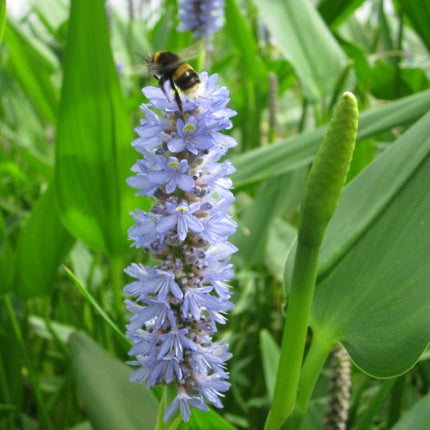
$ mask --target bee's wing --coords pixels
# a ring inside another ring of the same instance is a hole
[[[199,41],[197,41],[188,47],[183,49],[178,52],[176,52],[180,59],[185,62],[189,60],[191,60],[199,56],[201,50],[205,48],[204,47],[203,42]]]

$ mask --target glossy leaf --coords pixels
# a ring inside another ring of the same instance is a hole
[[[73,237],[69,234],[61,223],[56,205],[54,189],[51,185],[35,205],[19,237],[17,248],[16,264],[19,269],[16,273],[16,287],[19,294],[23,297],[27,298],[39,295],[46,295],[50,293],[57,270],[74,243]]]
[[[299,1],[291,0],[272,0],[269,8],[264,0],[257,0],[256,3],[263,20],[279,44],[279,48],[283,54],[292,64],[306,96],[312,103],[325,96],[333,94],[337,81],[347,64],[346,56],[310,1],[306,0]]]
[[[131,369],[97,345],[91,338],[80,332],[75,332],[70,338],[69,343],[71,364],[78,391],[94,429],[113,430],[154,430],[156,421],[158,406],[158,402],[153,394],[145,386],[128,382]]]
[[[110,49],[106,18],[103,1],[72,0],[68,39],[65,57],[64,73],[58,130],[56,162],[56,190],[63,222],[72,233],[93,248],[103,251],[109,255],[116,255],[126,248],[125,235],[126,227],[130,222],[129,211],[134,208],[131,202],[132,191],[126,185],[125,180],[133,163],[133,152],[129,142],[132,140],[131,131]]]
[[[405,372],[416,362],[430,340],[430,267],[429,263],[430,233],[428,187],[430,180],[430,114],[428,114],[352,182],[340,203],[338,212],[327,232],[333,242],[343,237],[341,228],[349,224],[355,238],[349,250],[321,282],[316,290],[311,327],[321,336],[334,341],[341,341],[358,367],[375,377],[392,377]],[[397,169],[399,177],[391,187],[390,180]],[[320,252],[330,254],[327,242]],[[362,223],[365,228],[357,230],[356,222]],[[393,157],[397,158],[393,166],[389,166]],[[353,187],[359,187],[359,192],[352,193]]]

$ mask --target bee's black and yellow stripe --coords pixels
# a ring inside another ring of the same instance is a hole
[[[189,64],[182,61],[178,55],[168,51],[157,51],[152,57],[148,63],[148,68],[151,69],[151,75],[155,75],[159,81],[160,86],[164,91],[164,82],[169,81],[173,90],[175,93],[175,99],[181,111],[182,111],[182,104],[177,89],[181,90],[186,95],[193,96],[201,82],[200,78],[196,71]]]

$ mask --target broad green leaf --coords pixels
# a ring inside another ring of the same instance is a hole
[[[273,394],[275,386],[280,354],[280,349],[276,342],[271,335],[267,330],[262,330],[260,333],[260,349],[262,352],[262,360],[266,386],[267,392],[270,400],[274,399],[273,398]]]
[[[330,31],[309,0],[298,1],[294,0],[272,0],[269,5],[263,0],[256,0],[261,17],[278,43],[281,51],[288,60],[292,63],[307,99],[314,103],[322,98],[333,94],[338,80],[347,64],[347,58]]]
[[[322,337],[343,343],[356,365],[371,376],[386,378],[398,375],[408,370],[418,359],[430,340],[430,266],[429,261],[430,239],[430,201],[428,197],[428,185],[430,181],[430,114],[428,114],[366,169],[347,187],[336,214],[326,235],[332,243],[341,238],[345,241],[343,234],[350,218],[349,227],[352,231],[351,247],[320,283],[316,291],[311,325]],[[333,255],[334,246],[329,246],[326,242],[320,253]],[[397,171],[398,177],[392,175]]]
[[[430,418],[430,394],[427,394],[412,406],[404,415],[390,430],[428,430],[429,426]]]
[[[87,244],[110,255],[117,255],[126,249],[125,232],[130,220],[128,213],[133,207],[131,203],[132,192],[126,185],[125,180],[133,161],[133,153],[130,143],[132,138],[131,131],[110,49],[104,2],[100,0],[89,1],[83,0],[72,0],[68,39],[65,57],[63,86],[57,137],[56,170],[56,188],[62,220],[68,229]]]
[[[155,428],[158,406],[158,402],[153,394],[143,385],[131,383],[129,379],[131,369],[109,354],[84,333],[76,332],[70,337],[69,343],[70,351],[70,358],[77,389],[92,425],[95,430],[151,430]]]
[[[10,72],[18,81],[22,89],[40,115],[46,120],[51,123],[55,123],[57,115],[58,93],[52,82],[52,77],[58,65],[55,56],[43,45],[38,41],[26,34],[19,25],[9,18],[6,23],[5,34],[5,41],[10,55],[6,67]]]
[[[321,142],[326,130],[326,125],[287,139],[281,142],[253,150],[232,158],[233,163],[238,171],[231,176],[236,187],[276,176],[305,165],[311,162]],[[360,116],[358,135],[357,140],[359,141],[373,135],[400,125],[406,124],[417,119],[430,110],[430,89],[404,98],[375,109],[363,112]]]
[[[402,11],[409,19],[412,24],[414,29],[419,35],[426,46],[428,51],[430,51],[430,28],[428,24],[430,21],[430,5],[428,1],[416,0],[398,0]]]
[[[35,205],[18,239],[16,265],[19,269],[16,273],[16,287],[18,292],[22,297],[27,298],[39,295],[46,295],[50,293],[55,275],[59,266],[73,245],[74,239],[66,230],[60,220],[55,200],[54,187],[50,186]]]

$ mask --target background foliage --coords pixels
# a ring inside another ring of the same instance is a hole
[[[233,240],[240,250],[234,260],[237,275],[233,284],[235,309],[220,335],[226,338],[235,357],[229,362],[232,386],[221,412],[194,413],[189,428],[263,428],[272,398],[283,323],[284,299],[287,294],[302,194],[309,166],[321,141],[339,95],[346,89],[355,93],[360,107],[359,135],[348,184],[323,241],[317,289],[311,319],[313,335],[328,345],[341,341],[354,361],[348,429],[393,428],[397,430],[424,428],[429,419],[430,364],[425,349],[430,340],[430,225],[429,218],[430,86],[430,7],[428,1],[406,0],[237,1],[226,0],[226,24],[215,36],[204,65],[193,65],[217,74],[231,92],[231,107],[237,111],[232,132],[240,144],[230,156],[238,171],[233,176],[237,201],[234,212],[240,228]],[[173,0],[124,3],[120,11],[98,0],[56,0],[28,1],[29,11],[19,18],[9,14],[4,0],[0,0],[1,67],[0,72],[0,429],[153,429],[160,392],[129,383],[126,364],[128,344],[121,334],[126,318],[121,287],[127,282],[122,271],[130,261],[145,261],[146,255],[128,247],[126,236],[130,210],[150,204],[135,197],[124,181],[136,155],[130,145],[140,115],[137,107],[145,100],[139,89],[148,83],[138,72],[141,57],[160,49],[179,51],[193,43],[190,34],[177,33],[177,3]],[[306,429],[321,429],[328,383],[328,363],[321,373],[308,411]]]

